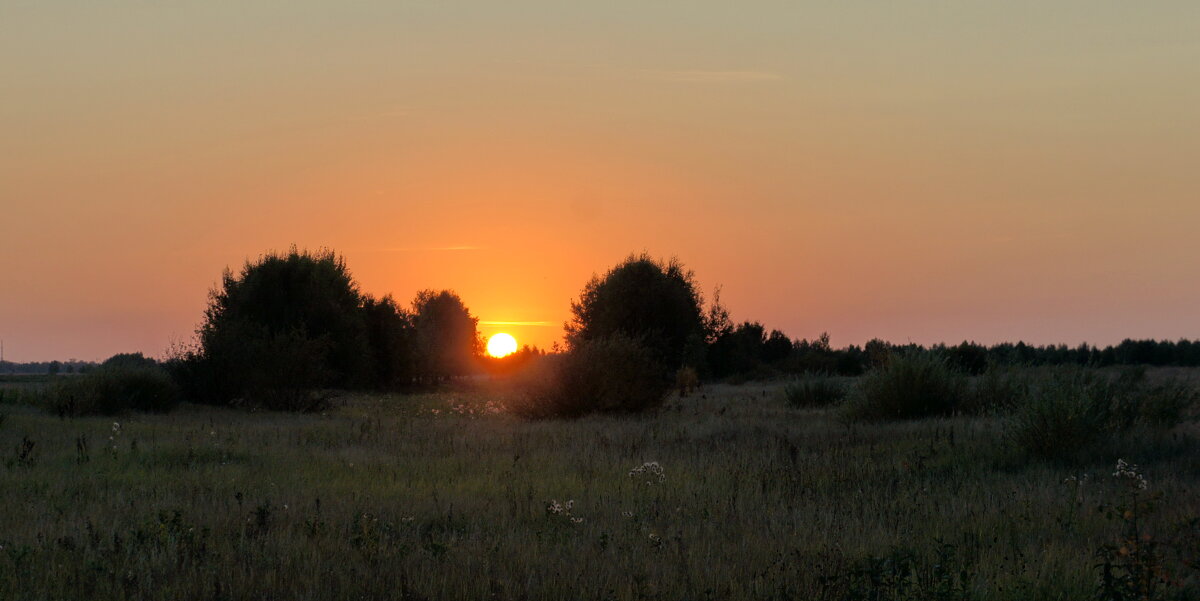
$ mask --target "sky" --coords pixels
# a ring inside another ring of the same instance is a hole
[[[330,248],[343,255],[363,291],[408,303],[421,288],[453,288],[480,319],[482,333],[511,332],[520,342],[550,347],[582,286],[633,252],[678,258],[693,270],[708,299],[716,286],[735,320],[756,320],[798,339],[829,333],[836,347],[877,337],[897,342],[1115,343],[1124,338],[1200,338],[1200,3],[1190,1],[692,2],[402,2],[24,1],[0,2],[0,332],[7,360],[97,359],[132,350],[156,356],[190,340],[221,272],[271,250]]]

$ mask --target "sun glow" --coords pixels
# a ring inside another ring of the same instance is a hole
[[[506,333],[499,333],[490,337],[487,343],[487,353],[493,357],[503,357],[517,351],[517,342],[514,337]]]

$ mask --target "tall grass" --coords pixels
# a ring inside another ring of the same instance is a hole
[[[1031,383],[1038,377],[1036,372],[1030,369],[991,364],[984,373],[972,379],[968,391],[958,409],[961,413],[975,415],[992,415],[1005,414],[1022,403],[1030,393]]]
[[[843,380],[824,374],[806,375],[791,382],[784,387],[784,397],[792,407],[825,407],[839,403],[847,396],[847,386]]]
[[[976,599],[994,601],[1092,598],[1103,580],[1096,549],[1122,540],[1123,524],[1093,510],[1114,500],[1108,460],[1063,467],[1003,454],[1003,421],[990,417],[955,417],[854,424],[841,423],[834,410],[790,409],[780,399],[782,385],[756,384],[739,387],[713,385],[654,414],[589,415],[575,420],[525,421],[495,410],[496,392],[489,389],[422,395],[349,397],[322,414],[251,413],[188,404],[171,414],[61,419],[27,406],[7,406],[0,445],[0,599],[189,600],[236,599],[496,599],[608,599],[619,601],[658,599]],[[1140,532],[1187,550],[1186,523],[1200,515],[1195,427],[1183,426],[1174,453],[1130,449],[1161,509],[1138,520]],[[1167,549],[1161,564],[1173,580],[1165,592],[1177,599],[1197,599],[1197,578]]]

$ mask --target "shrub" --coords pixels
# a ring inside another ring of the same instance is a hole
[[[1171,428],[1187,420],[1195,419],[1195,410],[1200,397],[1194,387],[1186,383],[1177,381],[1171,381],[1147,388],[1142,394],[1141,406],[1139,408],[1139,417],[1146,425],[1167,428]]]
[[[1122,369],[1113,383],[1118,400],[1117,409],[1121,427],[1127,428],[1137,424],[1153,427],[1171,428],[1192,417],[1190,413],[1198,398],[1195,388],[1185,382],[1173,379],[1152,385],[1146,375],[1146,366],[1134,366]]]
[[[935,415],[948,415],[956,410],[966,389],[964,376],[950,368],[944,358],[931,353],[894,354],[882,365],[865,374],[846,408],[846,416],[853,420],[909,419]]]
[[[43,392],[43,404],[50,410],[60,416],[91,415],[116,415],[130,410],[160,413],[168,412],[176,407],[180,398],[179,388],[165,371],[156,367],[118,367],[102,367],[83,375],[66,378]]]
[[[1081,453],[1106,436],[1114,428],[1113,410],[1114,404],[1113,387],[1095,374],[1080,370],[1059,370],[1039,382],[1025,399],[1015,407],[1007,425],[1006,436],[1016,447],[1034,455],[1045,458],[1064,458],[1073,454]]]
[[[791,406],[803,408],[812,407],[823,407],[839,403],[846,397],[846,387],[838,380],[827,375],[810,375],[796,380],[784,388],[784,394],[787,401]]]
[[[565,354],[545,358],[530,370],[520,387],[522,393],[508,405],[514,413],[529,418],[576,417],[593,412],[635,412],[657,407],[663,402],[671,384],[649,349],[638,341],[622,336],[615,336],[581,342]]]
[[[1083,454],[1103,440],[1138,427],[1163,430],[1181,424],[1197,398],[1196,391],[1186,384],[1175,382],[1151,385],[1146,381],[1144,370],[1137,368],[1126,370],[1114,378],[1093,370],[1078,368],[1061,368],[1040,379],[1023,402],[1016,405],[1007,425],[1007,436],[1015,446],[1035,456],[1054,459],[1064,459]]]
[[[958,409],[963,413],[977,415],[1007,412],[1022,402],[1030,392],[1031,371],[1023,371],[1013,367],[1002,367],[992,363],[983,374],[974,379],[970,388],[969,394],[965,395]]]

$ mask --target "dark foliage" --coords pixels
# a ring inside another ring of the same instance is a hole
[[[676,260],[662,262],[643,254],[632,255],[601,277],[593,277],[585,286],[578,300],[572,303],[573,320],[566,324],[568,347],[574,350],[588,342],[617,336],[639,340],[659,366],[671,373],[685,364],[693,364],[701,361],[707,321],[702,313],[702,300],[695,283],[693,273]]]
[[[419,383],[433,383],[472,372],[479,345],[475,319],[452,291],[418,293],[412,313],[400,308],[391,297],[376,298],[361,294],[341,258],[328,251],[302,253],[294,248],[286,254],[269,254],[245,265],[238,275],[226,270],[221,287],[211,293],[197,347],[176,353],[166,366],[192,401],[302,411],[322,409],[330,389],[398,390]]]
[[[847,416],[852,419],[861,420],[910,419],[936,415],[948,415],[956,410],[966,390],[966,378],[951,368],[943,357],[929,353],[903,353],[894,355],[883,366],[873,369],[865,374],[847,406]]]
[[[413,316],[397,305],[389,295],[377,300],[369,295],[363,299],[363,315],[370,352],[369,365],[370,371],[368,380],[371,387],[380,390],[396,390],[412,384],[417,374],[418,348]]]
[[[707,362],[710,372],[717,377],[724,377],[734,374],[750,373],[762,364],[764,360],[766,338],[764,325],[756,322],[743,322],[726,332],[709,345],[707,352]]]
[[[1056,460],[1077,459],[1085,456],[1100,443],[1136,428],[1140,431],[1168,430],[1191,418],[1198,399],[1195,389],[1180,382],[1150,383],[1145,377],[1144,369],[1135,367],[1124,370],[1115,377],[1096,371],[1070,366],[1051,370],[1036,380],[1022,400],[1014,406],[1007,423],[1007,436],[1016,447],[1034,456]]]
[[[117,367],[130,368],[148,368],[157,367],[158,363],[155,359],[146,357],[140,352],[134,353],[122,353],[116,354],[105,360],[100,367],[109,368]]]
[[[419,293],[413,303],[414,311],[413,320],[416,334],[418,378],[427,383],[434,383],[469,373],[475,368],[475,359],[480,353],[482,344],[477,331],[478,319],[472,316],[458,295],[448,290],[438,291],[426,290]]]
[[[485,372],[494,377],[507,377],[518,373],[545,357],[545,352],[535,347],[526,345],[514,352],[502,357],[480,356],[479,361],[482,368]]]
[[[238,275],[226,270],[221,288],[213,291],[200,333],[201,350],[207,356],[216,358],[227,357],[237,361],[224,361],[230,394],[246,393],[258,382],[268,388],[288,385],[301,372],[308,374],[300,381],[307,387],[347,387],[364,381],[368,366],[363,358],[369,355],[360,295],[342,259],[329,251],[301,252],[294,248],[287,254],[267,254],[256,262],[246,264]],[[282,361],[285,352],[290,361]]]
[[[843,382],[832,376],[818,374],[805,376],[787,385],[784,389],[785,398],[790,405],[800,408],[823,407],[833,405],[842,401],[846,397],[847,387]]]
[[[663,402],[672,382],[663,377],[665,370],[657,361],[652,351],[638,341],[625,336],[618,335],[578,342],[569,352],[544,358],[528,373],[520,394],[508,406],[513,412],[526,418],[570,418],[592,413],[637,412],[656,407]]]
[[[180,395],[179,389],[169,375],[162,369],[156,366],[127,366],[118,364],[99,368],[83,375],[64,378],[42,393],[44,407],[60,416],[95,415],[114,415],[132,411],[165,413],[177,407]]]

